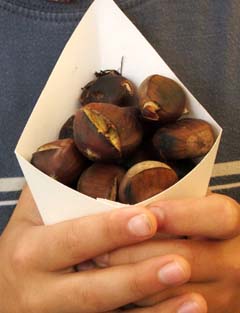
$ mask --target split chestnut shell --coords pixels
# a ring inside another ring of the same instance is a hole
[[[137,90],[133,83],[128,79],[124,77],[118,72],[114,70],[107,70],[94,74],[96,75],[96,79],[88,83],[83,89],[80,99],[80,104],[83,106],[87,104],[92,102],[111,103],[122,107],[127,106],[136,105],[138,97],[137,96]]]
[[[138,110],[133,107],[122,108],[108,103],[91,103],[78,110],[75,116],[73,130],[74,128],[74,140],[77,147],[85,156],[91,160],[98,160],[105,161],[119,159],[133,152],[139,145],[142,139],[142,128],[138,118]]]
[[[80,177],[77,186],[77,190],[82,193],[95,198],[102,198],[111,200],[116,202],[118,195],[118,191],[119,185],[125,173],[125,170],[119,166],[110,164],[95,163],[84,171]]]
[[[32,156],[31,163],[41,171],[62,183],[66,185],[70,185],[76,181],[84,169],[86,164],[86,160],[80,153],[76,147],[74,143],[73,139],[63,139],[47,143],[38,148],[36,152]]]
[[[158,75],[153,75],[146,78],[142,83],[139,88],[139,103],[142,114],[145,119],[159,122],[160,123],[165,123],[177,120],[183,113],[185,109],[186,105],[186,96],[181,86],[176,82],[170,78]]]

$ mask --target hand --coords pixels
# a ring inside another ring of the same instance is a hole
[[[190,276],[190,266],[183,258],[173,254],[160,257],[155,257],[132,264],[103,269],[96,269],[80,272],[73,271],[73,266],[111,250],[151,238],[157,231],[157,220],[151,212],[143,208],[128,208],[64,222],[44,227],[28,188],[22,194],[11,220],[0,239],[0,301],[1,313],[49,313],[80,313],[103,312],[113,310],[128,303],[140,300],[172,286],[180,285],[188,280]],[[202,297],[195,295],[185,295],[184,297],[175,299],[150,309],[143,309],[140,313],[155,312],[159,307],[159,312],[170,313],[175,312],[178,307],[191,300],[197,304],[201,313],[206,313],[206,305]]]
[[[160,201],[151,206],[150,210],[158,216],[159,232],[169,234],[180,236],[190,236],[188,240],[174,239],[164,239],[147,241],[134,246],[122,248],[109,254],[100,257],[95,260],[102,265],[109,266],[127,264],[133,264],[151,257],[167,255],[173,253],[183,256],[191,265],[192,273],[190,282],[180,287],[168,289],[137,303],[142,306],[151,305],[190,292],[196,292],[204,296],[207,301],[209,313],[232,313],[239,312],[240,304],[240,254],[239,250],[240,244],[240,205],[232,199],[222,195],[212,194],[200,199],[190,199],[175,201]]]

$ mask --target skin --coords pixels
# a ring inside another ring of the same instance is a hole
[[[38,212],[29,190],[26,188],[23,192],[11,219],[0,239],[0,301],[1,313],[75,313],[118,312],[117,308],[150,297],[159,292],[163,292],[173,286],[179,286],[185,283],[190,279],[191,273],[190,265],[184,258],[173,253],[150,258],[131,264],[126,264],[103,269],[89,268],[76,273],[73,269],[74,265],[83,263],[104,253],[142,242],[153,237],[157,230],[157,218],[150,211],[140,207],[123,209],[64,222],[49,226],[44,226]],[[125,311],[131,313],[151,313],[155,312],[168,313],[180,312],[179,308],[188,303],[195,303],[196,313],[207,313],[207,307],[204,298],[199,294],[191,292],[162,302],[151,307]],[[178,272],[169,272],[163,276],[163,269],[171,264],[177,265]],[[144,224],[135,223],[137,215]]]
[[[202,295],[206,299],[209,313],[228,313],[239,312],[240,304],[240,255],[239,251],[240,239],[240,207],[238,203],[232,199],[226,196],[215,194],[211,194],[207,196],[199,199],[191,199],[168,201],[160,201],[153,204],[149,208],[158,218],[158,222],[159,232],[164,234],[165,238],[150,240],[130,247],[126,247],[97,258],[96,263],[101,262],[101,266],[113,266],[125,264],[132,264],[156,256],[166,255],[173,252],[185,258],[191,266],[192,274],[189,282],[179,287],[174,287],[141,300],[137,304],[141,306],[148,306],[160,303],[164,303],[168,299],[191,292],[196,292]],[[166,234],[173,236],[171,237],[166,239]],[[185,239],[178,239],[182,237],[185,236]]]

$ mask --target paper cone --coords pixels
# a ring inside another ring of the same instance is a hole
[[[187,95],[191,117],[201,118],[211,123],[215,132],[216,140],[211,150],[192,171],[176,184],[165,191],[141,203],[147,204],[158,199],[167,199],[202,196],[206,193],[217,151],[222,131],[220,127],[208,113],[183,85],[158,54],[112,0],[96,0],[90,7],[77,27],[64,49],[27,123],[18,143],[15,152],[18,160],[38,207],[44,223],[48,224],[109,210],[123,206],[123,204],[102,199],[94,199],[75,191],[52,179],[31,165],[29,161],[34,151],[43,144],[57,139],[60,128],[67,118],[75,112],[78,106],[78,102],[82,87],[94,77],[94,72],[106,69],[119,69],[122,56],[124,58],[123,75],[132,80],[138,86],[148,75],[157,74],[167,76],[175,80],[182,85]]]

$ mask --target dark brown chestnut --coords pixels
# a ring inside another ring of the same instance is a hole
[[[141,84],[139,88],[139,103],[142,113],[143,117],[149,120],[156,121],[160,123],[165,123],[177,120],[181,116],[184,111],[186,107],[186,97],[184,92],[181,86],[176,82],[170,78],[158,75],[153,75],[146,78]]]
[[[99,160],[104,161],[118,159],[126,156],[134,151],[142,141],[142,128],[139,122],[137,109],[133,107],[122,108],[108,103],[90,103],[77,111],[74,121],[74,141],[79,150],[87,157],[91,160]]]
[[[214,134],[211,126],[208,122],[198,119],[189,118],[185,119],[182,119],[174,123],[169,124],[164,127],[160,128],[155,134],[153,138],[153,144],[162,159],[169,160],[191,158],[199,157],[204,155],[210,150],[214,143]]]
[[[73,114],[71,117],[67,119],[67,120],[63,125],[60,130],[59,135],[59,139],[61,139],[72,138],[73,140],[73,122],[75,117]]]
[[[82,193],[95,198],[101,198],[108,199],[113,201],[117,201],[118,191],[119,185],[125,173],[125,170],[119,166],[110,164],[95,163],[83,172],[78,182],[77,186],[77,190]]]
[[[31,163],[40,170],[53,178],[66,185],[70,185],[76,181],[85,167],[85,159],[80,153],[76,147],[73,140],[69,138],[55,141],[45,144],[38,148],[36,152],[32,156]]]
[[[143,201],[161,192],[168,188],[177,182],[178,178],[174,170],[166,164],[161,162],[155,161],[145,161],[137,164],[130,168],[122,180],[120,184],[119,191],[119,198],[122,203],[135,204],[139,202]]]
[[[137,92],[136,88],[132,82],[123,76],[118,72],[114,70],[105,70],[95,74],[97,78],[86,85],[83,89],[80,99],[80,104],[83,106],[89,103],[96,102],[107,103],[111,103],[122,107],[127,106],[136,105],[138,97],[137,96]]]

